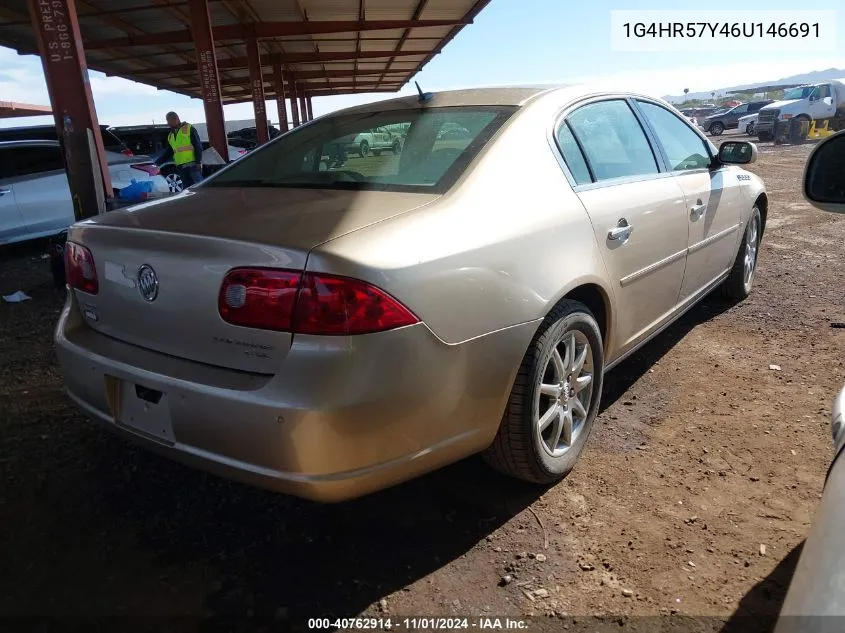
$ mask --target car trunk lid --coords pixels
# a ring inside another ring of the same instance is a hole
[[[303,271],[310,249],[328,240],[427,203],[438,196],[384,192],[349,192],[302,190],[243,190],[206,188],[164,202],[157,201],[110,213],[72,227],[68,239],[86,246],[94,256],[99,285],[97,296],[74,290],[87,325],[109,337],[176,357],[243,371],[268,374],[276,373],[290,349],[292,334],[241,327],[226,323],[219,315],[218,300],[223,277],[234,267],[263,267]],[[139,278],[141,270],[153,271],[157,284],[154,292],[145,293]]]

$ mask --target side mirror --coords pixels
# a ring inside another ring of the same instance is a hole
[[[845,214],[845,132],[839,132],[818,144],[809,155],[805,169],[803,182],[804,198],[818,209]]]
[[[831,97],[825,97],[823,100],[825,104],[829,106],[833,106],[833,98]]]
[[[755,162],[757,159],[758,151],[756,145],[752,143],[741,141],[727,141],[721,144],[718,155],[719,161],[724,164],[747,164]]]

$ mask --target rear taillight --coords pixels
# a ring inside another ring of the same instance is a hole
[[[134,169],[142,171],[146,173],[150,176],[156,176],[160,174],[160,168],[152,163],[147,164],[133,164],[129,166]]]
[[[128,148],[121,150],[121,154],[131,157],[134,156],[134,153]]]
[[[218,303],[220,315],[225,321],[240,326],[272,330],[289,331],[301,274],[288,271],[264,269],[236,269],[229,272],[224,279],[220,292]]]
[[[94,259],[89,249],[73,242],[67,242],[64,249],[65,261],[66,283],[73,288],[94,295],[98,293],[98,281]]]
[[[240,326],[317,335],[345,335],[374,333],[417,323],[419,319],[395,299],[380,289],[362,281],[337,276],[268,269],[250,269],[234,269],[225,276],[219,296],[219,312],[224,321]]]

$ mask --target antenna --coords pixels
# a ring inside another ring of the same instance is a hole
[[[429,92],[423,92],[418,82],[416,80],[415,83],[419,95],[418,100],[421,103],[426,103],[434,98],[434,94]]]

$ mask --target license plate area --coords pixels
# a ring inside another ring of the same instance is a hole
[[[107,376],[106,386],[113,415],[117,424],[161,442],[171,444],[175,442],[172,426],[168,395],[151,387]]]

